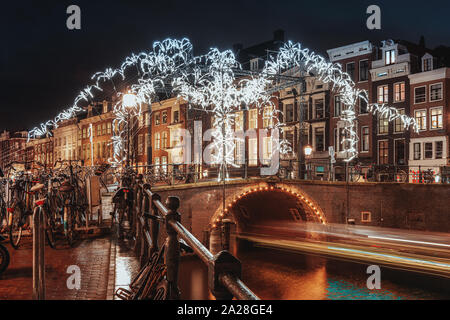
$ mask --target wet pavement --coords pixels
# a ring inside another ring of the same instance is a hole
[[[107,299],[108,282],[109,278],[111,241],[109,235],[92,235],[88,238],[80,240],[73,249],[64,244],[60,244],[57,249],[53,249],[48,246],[45,247],[46,277],[46,299],[51,300],[100,300]],[[0,300],[13,300],[32,299],[32,237],[27,237],[22,240],[21,247],[15,251],[7,242],[6,245],[11,255],[11,261],[8,268],[0,277]],[[81,279],[81,286],[79,290],[68,288],[67,281],[71,274],[67,273],[69,266],[75,266],[80,267]]]

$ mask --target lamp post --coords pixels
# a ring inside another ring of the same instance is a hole
[[[124,94],[122,98],[122,107],[126,109],[136,107],[137,103],[137,97],[129,90],[128,89],[128,93]],[[129,158],[130,152],[130,116],[128,112],[127,114],[127,147],[126,162],[126,166],[127,168],[130,164],[130,156]]]
[[[307,174],[307,178],[310,178],[311,174],[310,173],[310,164],[308,160],[309,160],[312,153],[312,147],[310,145],[306,145],[304,148],[305,159],[306,161]]]

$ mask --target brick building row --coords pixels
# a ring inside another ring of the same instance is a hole
[[[393,122],[369,112],[367,103],[363,100],[358,101],[355,107],[357,117],[356,128],[359,138],[357,146],[359,155],[349,166],[360,165],[365,174],[370,166],[397,167],[408,173],[410,183],[416,171],[430,169],[444,177],[449,165],[450,103],[450,69],[444,65],[435,51],[409,42],[388,40],[378,45],[365,41],[327,50],[329,60],[342,65],[343,70],[350,74],[357,88],[367,90],[369,94],[369,103],[383,103],[396,107],[400,112],[415,118],[419,126],[419,134],[405,129],[399,120]],[[344,124],[340,117],[345,108],[338,93],[333,91],[329,84],[321,82],[316,76],[294,68],[285,74],[299,79],[298,84],[276,89],[275,107],[281,111],[283,126],[282,137],[291,143],[292,151],[280,156],[281,165],[290,169],[287,173],[293,178],[302,178],[344,180],[346,176],[343,150]],[[144,107],[141,116],[133,121],[130,152],[131,164],[141,167],[150,163],[167,172],[172,163],[183,163],[186,150],[180,147],[191,142],[190,162],[199,163],[199,156],[210,142],[194,140],[212,126],[212,115],[190,107],[187,102],[176,98],[168,98]],[[97,165],[107,163],[112,154],[111,138],[113,133],[113,121],[112,102],[103,101],[87,106],[85,112],[74,118],[61,123],[51,136],[26,142],[26,133],[3,134],[0,139],[2,167],[12,159],[32,159],[51,165],[58,159],[81,159],[85,165]],[[265,59],[284,42],[284,33],[278,29],[270,41],[246,48],[241,45],[234,45],[236,55],[245,70],[258,71],[263,67]],[[255,137],[248,137],[235,148],[235,159],[239,169],[248,170],[267,164],[265,158],[271,153],[268,137],[259,142],[257,133]],[[261,113],[249,106],[236,112],[234,131],[253,129],[257,131],[271,125],[264,109]],[[194,170],[204,175],[206,166],[201,162]],[[308,145],[312,147],[312,154],[306,158],[303,148]],[[188,137],[177,129],[187,129]],[[260,150],[263,157],[259,159]],[[330,146],[333,152],[330,156]]]

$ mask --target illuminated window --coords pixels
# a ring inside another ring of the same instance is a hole
[[[388,162],[388,140],[378,141],[379,149],[379,164],[387,164]]]
[[[160,123],[160,113],[158,112],[159,113],[155,113],[155,125],[159,125]]]
[[[160,145],[161,141],[160,133],[155,133],[155,148],[156,150],[160,149]]]
[[[396,53],[394,49],[390,50],[386,50],[385,53],[385,64],[387,65],[394,64],[396,61]]]
[[[426,130],[427,128],[427,114],[426,110],[419,110],[415,111],[415,119],[417,124],[419,128],[419,130]]]
[[[162,123],[165,124],[166,124],[168,120],[167,111],[163,111],[162,114]]]
[[[431,120],[431,129],[439,129],[443,128],[443,108],[441,107],[437,108],[431,108],[430,110],[431,116],[430,114]]]
[[[264,137],[263,140],[263,164],[270,164],[270,162],[272,155],[272,141],[271,137]]]
[[[389,125],[388,116],[386,115],[382,115],[380,114],[378,118],[378,134],[387,134],[388,132]]]
[[[168,147],[168,135],[167,131],[164,131],[162,134],[162,147],[160,148],[165,149]]]
[[[258,110],[256,109],[252,109],[250,110],[249,111],[249,129],[254,129],[258,128]]]
[[[399,133],[402,132],[404,127],[401,118],[396,118],[398,119],[395,119],[394,127],[394,131],[395,133]],[[402,115],[406,114],[405,113],[405,110],[403,109],[398,109],[398,112]]]
[[[361,212],[361,222],[371,222],[371,212]]]
[[[242,111],[235,113],[235,131],[242,131],[243,129],[243,111]]]
[[[394,86],[394,102],[400,102],[405,101],[405,83],[403,82],[399,83],[395,83]]]
[[[388,103],[388,93],[389,95],[388,85],[378,86],[378,103]]]
[[[272,111],[272,107],[270,106],[266,106],[265,108],[264,106],[263,117],[263,128],[270,127],[273,125]]]
[[[257,143],[257,139],[255,138],[248,140],[249,150],[249,165],[252,166],[256,166],[257,164],[258,154]]]
[[[414,143],[413,146],[413,159],[416,160],[420,160],[421,158],[421,143]]]

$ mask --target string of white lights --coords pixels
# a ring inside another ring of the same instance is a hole
[[[102,91],[101,84],[119,76],[125,81],[128,68],[135,67],[139,75],[137,82],[130,87],[129,94],[133,94],[135,100],[131,103],[118,102],[114,107],[115,120],[113,124],[114,134],[111,140],[113,147],[113,156],[109,161],[114,165],[120,165],[126,157],[124,153],[124,132],[128,125],[128,118],[141,115],[141,105],[145,103],[150,105],[158,90],[166,87],[167,80],[172,80],[170,92],[175,93],[181,98],[214,114],[213,127],[217,129],[213,132],[213,162],[230,165],[234,165],[234,150],[237,139],[232,128],[235,123],[235,112],[243,109],[269,110],[264,116],[273,118],[268,129],[282,130],[279,114],[274,98],[268,91],[277,75],[294,67],[299,67],[317,76],[318,80],[331,84],[332,90],[338,93],[344,106],[341,116],[346,134],[343,144],[343,151],[347,156],[346,161],[350,161],[358,155],[357,147],[358,135],[355,129],[357,120],[355,106],[359,98],[368,102],[366,91],[357,89],[350,76],[339,65],[328,62],[322,57],[297,43],[287,42],[276,55],[269,58],[261,72],[240,78],[235,75],[234,70],[242,69],[232,51],[228,50],[222,52],[217,49],[211,49],[207,54],[200,56],[193,56],[193,46],[187,38],[181,40],[167,39],[161,42],[155,42],[151,51],[131,55],[116,69],[108,68],[103,72],[97,72],[92,77],[95,83],[83,89],[75,99],[73,105],[50,120],[29,131],[28,139],[46,135],[62,121],[73,117],[83,109],[78,105],[83,101],[87,102],[94,97],[93,89]],[[396,108],[377,104],[369,104],[369,109],[374,113],[387,114],[390,122],[400,118],[406,130],[411,126],[417,131],[417,124],[413,118],[400,114]],[[285,153],[291,150],[288,141],[277,140],[271,153],[278,151]]]

